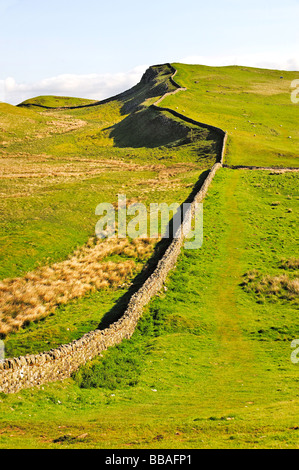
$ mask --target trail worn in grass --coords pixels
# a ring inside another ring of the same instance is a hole
[[[222,400],[229,400],[232,396],[232,390],[238,396],[241,384],[251,382],[253,372],[252,365],[254,359],[249,342],[244,337],[241,325],[242,321],[238,305],[238,285],[242,272],[240,258],[244,248],[244,242],[243,237],[244,229],[236,195],[238,193],[237,188],[240,181],[240,172],[231,174],[231,178],[225,189],[224,196],[224,203],[230,212],[224,217],[229,219],[229,231],[225,237],[226,255],[226,262],[222,264],[216,272],[214,282],[210,289],[210,296],[209,307],[216,321],[216,338],[219,357],[215,358],[215,369],[213,379],[221,389]]]

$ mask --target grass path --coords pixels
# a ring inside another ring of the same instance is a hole
[[[242,274],[242,270],[240,262],[240,258],[242,250],[242,241],[243,223],[239,211],[236,195],[236,190],[240,177],[240,172],[234,172],[231,176],[230,184],[226,185],[226,191],[225,198],[227,202],[227,207],[230,207],[229,220],[229,231],[225,244],[227,251],[225,262],[220,264],[219,271],[215,277],[215,282],[210,295],[209,306],[214,313],[216,320],[216,339],[219,346],[219,355],[214,371],[215,381],[221,389],[221,393],[224,398],[232,395],[232,386],[239,388],[239,384],[242,383],[251,376],[252,372],[250,364],[252,363],[252,355],[249,344],[242,334],[242,330],[240,326],[240,313],[238,308],[236,290]],[[232,377],[236,377],[236,368],[240,377],[237,383],[232,383]]]

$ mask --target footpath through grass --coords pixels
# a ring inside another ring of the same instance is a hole
[[[1,395],[1,426],[0,447],[78,448],[298,448],[298,413],[299,409],[298,364],[292,364],[290,342],[299,336],[299,330],[296,299],[287,301],[273,293],[263,295],[244,289],[244,275],[254,268],[264,275],[295,275],[280,260],[294,257],[298,202],[296,175],[221,169],[217,173],[204,204],[204,244],[200,250],[183,250],[175,270],[167,281],[166,290],[150,303],[132,339],[104,353],[104,357],[86,365],[73,378],[62,383],[44,385],[41,389],[24,390],[12,396]]]

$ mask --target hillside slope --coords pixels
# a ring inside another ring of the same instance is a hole
[[[292,72],[236,66],[226,67],[211,67],[199,65],[189,65],[174,63],[174,67],[178,70],[176,77],[181,86],[188,87],[184,93],[168,97],[163,101],[163,105],[178,110],[197,120],[219,127],[227,131],[229,135],[226,157],[226,163],[233,165],[244,165],[294,167],[299,167],[298,153],[299,145],[299,106],[291,102],[291,82],[298,77],[298,72]]]

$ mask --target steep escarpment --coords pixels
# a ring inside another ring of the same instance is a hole
[[[124,106],[123,115],[135,110],[146,100],[152,98],[157,98],[169,91],[173,91],[177,86],[171,78],[175,70],[170,64],[163,64],[149,67],[143,75],[139,83],[128,90],[103,100],[98,101],[68,97],[52,96],[40,96],[29,99],[17,105],[17,107],[24,108],[38,107],[43,109],[68,110],[93,107],[98,106],[113,101],[122,101]]]

